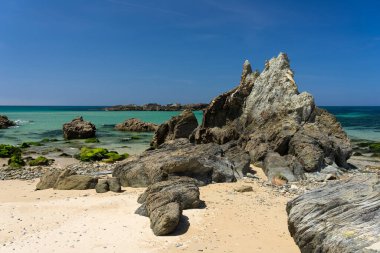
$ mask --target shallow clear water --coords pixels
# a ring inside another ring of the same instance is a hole
[[[16,121],[19,126],[4,130],[0,129],[0,143],[12,144],[15,145],[23,142],[36,141],[40,141],[45,138],[53,138],[61,140],[50,144],[55,146],[60,145],[64,148],[71,147],[79,147],[83,145],[103,147],[125,153],[126,152],[131,154],[140,152],[148,148],[152,137],[153,133],[141,133],[123,132],[114,130],[114,125],[130,118],[137,118],[143,121],[160,124],[181,112],[162,112],[140,111],[100,111],[98,107],[32,107],[0,106],[0,115],[7,115],[11,120]],[[97,129],[97,137],[101,143],[89,144],[85,144],[83,140],[73,140],[68,143],[63,140],[62,133],[62,125],[67,122],[78,116],[83,116],[84,119],[90,121],[96,125]],[[195,113],[199,121],[201,122],[202,112],[200,111]],[[131,139],[131,136],[139,137]]]
[[[364,106],[336,106],[332,107],[322,107],[336,116],[339,122],[340,122],[351,139],[360,139],[367,140],[380,141],[380,106],[370,106],[372,107]]]
[[[5,114],[12,120],[16,121],[20,125],[10,129],[0,130],[0,143],[13,144],[13,145],[28,141],[40,141],[45,138],[55,138],[61,141],[47,144],[46,143],[44,148],[51,146],[59,146],[66,152],[68,148],[73,148],[76,152],[78,147],[85,145],[103,147],[120,152],[137,153],[142,151],[149,147],[149,143],[152,137],[153,133],[137,133],[114,131],[114,125],[132,117],[138,118],[144,121],[160,124],[181,112],[123,111],[99,111],[100,107],[76,107],[72,106],[44,107],[4,106],[0,106],[0,115]],[[365,139],[369,140],[380,141],[380,107],[323,107],[336,116],[350,137],[354,139]],[[63,140],[62,135],[62,125],[78,116],[83,116],[85,120],[93,122],[97,128],[97,136],[101,143],[89,144],[85,144],[83,140],[75,140],[68,143]],[[201,123],[202,111],[194,112]],[[135,138],[131,139],[131,136],[138,136],[138,139]]]

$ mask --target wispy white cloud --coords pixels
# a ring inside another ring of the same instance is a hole
[[[188,16],[187,14],[177,11],[163,8],[154,6],[150,6],[146,5],[133,3],[128,1],[120,0],[105,0],[111,3],[121,5],[130,7],[138,9],[147,10],[158,12],[160,13],[173,15],[180,16]]]

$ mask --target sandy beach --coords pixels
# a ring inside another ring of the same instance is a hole
[[[180,230],[174,235],[158,237],[154,236],[149,226],[149,219],[133,213],[139,205],[136,201],[138,195],[144,192],[144,188],[125,188],[123,193],[111,193],[97,194],[95,190],[77,191],[59,191],[53,190],[33,191],[38,180],[21,181],[17,180],[0,181],[0,213],[0,252],[290,252],[300,252],[287,230],[287,218],[285,206],[289,198],[276,193],[269,188],[261,186],[257,180],[247,180],[234,183],[213,184],[200,188],[202,198],[207,204],[207,208],[199,209],[185,210]],[[249,185],[253,187],[253,192],[239,193],[233,190],[240,185]]]

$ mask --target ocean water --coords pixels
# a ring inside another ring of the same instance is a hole
[[[0,115],[6,115],[12,120],[17,122],[19,126],[4,130],[0,130],[0,143],[11,144],[15,145],[23,142],[36,141],[40,141],[45,138],[51,138],[60,140],[49,144],[45,144],[43,148],[59,147],[67,153],[73,153],[77,152],[78,148],[84,145],[89,146],[98,146],[125,153],[126,152],[131,154],[138,153],[148,148],[153,133],[141,133],[121,132],[113,129],[115,124],[122,122],[127,119],[135,117],[147,122],[151,122],[160,124],[181,112],[162,112],[140,111],[101,111],[99,107],[50,106],[49,107],[27,106],[0,106]],[[345,130],[352,139],[363,139],[367,140],[380,141],[380,107],[323,107],[335,115],[341,123]],[[62,125],[78,116],[83,116],[85,120],[93,122],[97,128],[97,136],[101,143],[93,144],[85,144],[83,140],[75,140],[68,142],[64,141],[62,135]],[[197,118],[200,124],[202,117],[202,111],[195,112]]]
[[[327,110],[331,113],[334,114],[345,130],[350,138],[354,140],[358,139],[363,140],[380,141],[380,106],[331,106],[327,107],[321,107]]]
[[[176,111],[170,112],[130,111],[101,111],[99,107],[49,106],[50,107],[38,106],[0,106],[0,115],[7,115],[9,119],[17,122],[18,126],[7,129],[0,129],[0,143],[16,145],[23,142],[40,141],[45,138],[58,139],[58,142],[48,143],[44,144],[44,147],[38,147],[39,150],[59,146],[66,153],[71,154],[77,152],[78,148],[84,145],[102,147],[120,152],[134,154],[147,149],[154,133],[137,133],[117,131],[113,129],[116,124],[124,121],[130,118],[138,118],[144,121],[160,124],[181,112]],[[88,144],[81,140],[72,140],[69,142],[63,140],[62,131],[62,125],[67,122],[78,116],[83,116],[84,120],[90,121],[96,125],[97,129],[97,137],[101,143]],[[200,111],[195,113],[200,122],[202,117],[202,112]]]

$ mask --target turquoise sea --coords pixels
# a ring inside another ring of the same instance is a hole
[[[114,150],[121,152],[133,153],[140,152],[148,147],[153,133],[136,133],[115,131],[113,128],[115,124],[122,122],[127,119],[135,117],[145,121],[160,124],[181,112],[126,111],[101,111],[100,107],[56,106],[0,106],[0,115],[5,114],[12,120],[17,122],[19,126],[4,130],[0,130],[0,143],[11,144],[18,144],[29,141],[40,141],[45,138],[51,138],[60,140],[51,144],[62,148],[77,150],[78,147],[85,145],[99,146]],[[380,141],[380,107],[323,107],[335,115],[341,123],[348,134],[353,139],[363,139],[376,141]],[[95,124],[97,128],[97,136],[101,143],[91,144],[84,144],[83,140],[78,140],[67,142],[62,139],[62,125],[78,116],[83,116],[85,120],[89,120]],[[196,115],[200,123],[202,116],[202,112],[197,110]]]
[[[19,125],[8,129],[0,129],[0,143],[14,145],[32,141],[40,141],[45,138],[54,139],[58,139],[58,142],[50,143],[45,144],[46,148],[50,146],[58,146],[66,152],[66,153],[73,153],[81,146],[98,146],[125,153],[126,152],[131,154],[138,153],[148,148],[152,137],[153,133],[137,133],[117,131],[113,129],[116,124],[124,121],[130,118],[138,118],[144,121],[160,124],[181,112],[176,111],[172,112],[129,111],[100,111],[102,107],[84,106],[0,106],[0,115],[7,115],[9,119],[14,121]],[[98,138],[101,143],[89,144],[85,144],[83,140],[72,140],[69,142],[64,141],[62,135],[62,125],[67,122],[78,116],[83,116],[84,119],[90,121],[96,125]],[[202,117],[202,112],[200,111],[195,113],[200,122]],[[69,148],[73,148],[73,152],[70,152]]]

